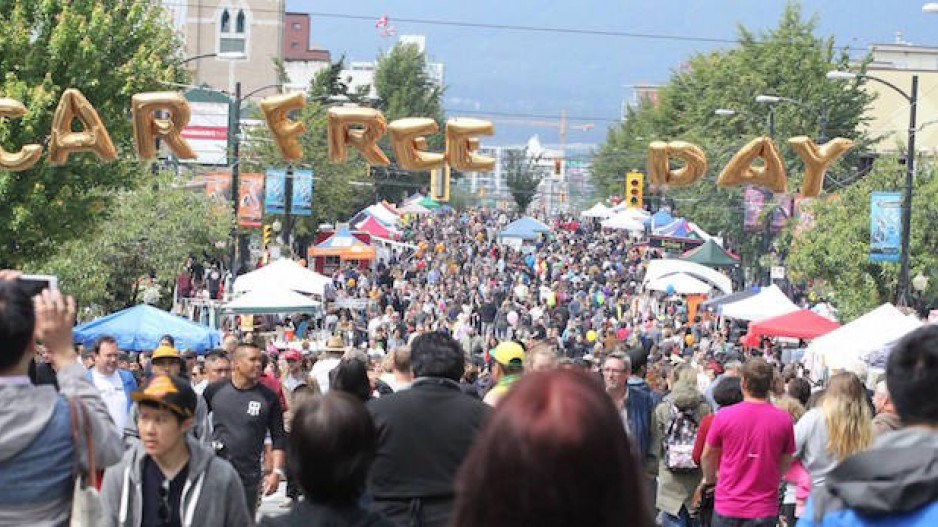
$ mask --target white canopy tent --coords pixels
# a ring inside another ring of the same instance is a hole
[[[823,366],[835,369],[844,368],[859,360],[865,360],[870,356],[886,348],[890,348],[905,335],[921,326],[922,322],[913,316],[905,315],[889,302],[823,336],[813,340],[806,349],[806,356],[811,355]],[[822,369],[815,366],[812,371]]]
[[[733,292],[730,278],[711,268],[692,262],[674,259],[658,259],[650,261],[644,279],[645,284],[651,283],[657,279],[666,276],[681,273],[689,275],[697,279],[711,284],[725,294],[730,294]]]
[[[606,218],[612,215],[612,213],[608,207],[599,202],[597,202],[594,206],[580,213],[580,217],[591,218]]]
[[[361,212],[372,216],[382,223],[388,226],[397,226],[399,217],[382,205],[378,204],[372,204]]]
[[[321,296],[325,294],[326,287],[331,286],[332,280],[325,276],[310,270],[289,259],[281,259],[273,262],[257,270],[247,273],[236,278],[234,284],[234,289],[236,293],[258,290],[288,290],[306,294],[315,294]]]
[[[761,289],[757,294],[739,301],[722,305],[720,309],[720,316],[749,321],[756,321],[768,318],[787,314],[801,309],[789,299],[776,284]]]
[[[279,314],[302,313],[314,313],[320,310],[322,304],[293,291],[284,289],[258,289],[249,292],[228,303],[223,307],[226,312],[238,314],[242,313],[249,314]]]
[[[601,222],[601,227],[614,230],[625,230],[635,232],[641,232],[645,230],[644,225],[641,220],[638,220],[628,217],[627,213],[620,213]]]
[[[670,289],[675,294],[684,295],[707,294],[715,287],[690,275],[683,273],[676,273],[657,278],[649,283],[645,288],[650,290],[666,292]]]

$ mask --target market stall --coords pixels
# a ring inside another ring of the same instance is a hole
[[[755,295],[738,301],[722,305],[719,310],[719,314],[724,317],[748,321],[753,321],[765,319],[798,311],[800,308],[791,301],[776,284],[762,288]]]
[[[323,275],[306,268],[291,259],[280,259],[256,270],[242,275],[236,278],[233,288],[236,293],[248,292],[258,290],[288,290],[300,293],[324,296],[327,287],[331,287],[331,279]]]
[[[218,331],[145,304],[141,304],[103,317],[75,327],[73,331],[74,342],[88,348],[92,347],[97,339],[103,336],[113,336],[117,341],[119,349],[126,351],[149,351],[155,349],[164,335],[168,334],[174,336],[176,349],[185,350],[193,350],[201,354],[210,351],[219,345],[221,336]]]

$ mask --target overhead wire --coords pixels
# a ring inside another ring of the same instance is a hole
[[[407,23],[423,25],[504,31],[529,32],[641,39],[718,44],[738,44],[739,40],[735,38],[643,32],[571,27],[516,24],[504,24],[458,20],[454,20],[390,16],[388,20],[392,23]],[[365,15],[342,13],[309,11],[301,13],[314,17],[333,19],[375,22],[386,15]],[[161,5],[173,7],[192,7],[205,8],[200,4],[177,1],[164,1]],[[251,8],[250,12],[269,13],[282,13],[279,9]],[[843,46],[836,49],[851,51],[866,52],[868,49],[852,46]],[[754,41],[755,44],[769,44],[766,42]],[[799,45],[793,41],[792,45]]]

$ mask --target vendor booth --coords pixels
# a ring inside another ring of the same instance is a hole
[[[308,249],[308,258],[312,263],[314,269],[318,272],[331,275],[339,266],[346,262],[353,262],[360,267],[370,267],[376,257],[376,252],[375,248],[356,237],[346,228],[341,228],[323,241]]]
[[[173,336],[176,348],[180,350],[193,350],[202,355],[220,345],[220,332],[151,306],[143,304],[123,310],[75,327],[73,331],[74,342],[90,349],[101,336],[110,336],[116,338],[119,349],[123,351],[151,351],[158,346],[161,338],[168,334]]]
[[[326,288],[331,287],[331,279],[304,267],[290,259],[280,259],[256,270],[242,275],[236,278],[233,288],[236,294],[258,290],[287,290],[305,294],[313,294],[321,297],[325,295]]]
[[[791,301],[776,284],[762,288],[756,295],[734,302],[722,305],[719,311],[720,316],[739,320],[752,321],[765,319],[798,311],[800,308]]]

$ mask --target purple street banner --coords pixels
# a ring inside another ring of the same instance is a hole
[[[291,214],[298,216],[312,216],[312,200],[314,189],[313,172],[309,170],[298,170],[293,173],[293,181],[291,205]]]
[[[902,195],[897,192],[874,192],[871,196],[870,231],[870,261],[895,263],[899,262],[901,247],[901,232],[902,214],[901,207]]]
[[[792,217],[793,205],[793,199],[791,195],[779,195],[776,203],[772,212],[771,230],[773,233],[777,233],[781,232],[788,220]]]
[[[752,232],[761,230],[759,224],[759,217],[766,201],[766,196],[760,188],[749,186],[745,188],[743,196],[744,200],[744,231],[748,232]]]

